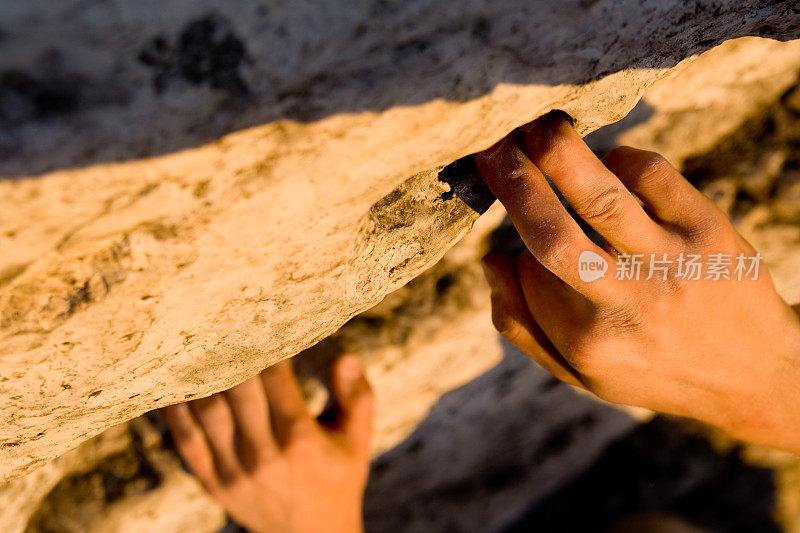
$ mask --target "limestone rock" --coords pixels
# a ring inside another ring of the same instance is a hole
[[[790,87],[795,84],[800,73],[800,42],[794,41],[784,43],[750,37],[725,42],[704,54],[684,69],[673,79],[658,84],[651,89],[627,117],[601,132],[596,141],[600,150],[621,144],[657,151],[663,155],[679,169],[687,158],[706,153],[724,139],[738,130],[746,120],[759,114],[766,107],[772,104]]]
[[[584,133],[625,116],[649,86],[687,64],[682,61],[727,39],[749,34],[784,39],[796,38],[800,13],[792,1],[707,3],[610,1],[448,3],[432,0],[363,2],[344,10],[339,2],[248,3],[183,0],[117,3],[39,0],[4,9],[0,27],[0,117],[4,180],[0,191],[0,479],[19,474],[62,453],[108,427],[157,407],[222,390],[315,343],[437,261],[478,216],[438,178],[441,167],[486,147],[516,127],[556,107],[571,113]]]
[[[0,486],[0,529],[5,533],[93,533],[150,531],[211,533],[220,529],[225,523],[225,513],[206,493],[195,478],[183,470],[176,456],[164,447],[159,432],[144,418],[139,418],[129,423],[115,426],[34,472]]]

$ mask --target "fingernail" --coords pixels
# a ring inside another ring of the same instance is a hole
[[[497,274],[494,270],[485,260],[481,260],[481,265],[486,279],[492,293],[496,293],[500,292],[501,284],[500,280]]]

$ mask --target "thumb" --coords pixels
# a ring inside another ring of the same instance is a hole
[[[345,355],[334,362],[330,379],[332,400],[335,402],[338,415],[335,423],[334,428],[342,437],[347,445],[360,453],[368,453],[371,434],[374,403],[374,396],[359,359],[353,355]]]

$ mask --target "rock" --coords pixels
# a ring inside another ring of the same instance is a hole
[[[439,263],[368,311],[351,320],[334,335],[293,359],[313,410],[321,411],[327,398],[322,385],[328,362],[344,351],[360,355],[378,397],[373,452],[376,456],[398,445],[414,431],[444,391],[460,387],[500,363],[504,353],[491,323],[488,294],[477,259],[488,250],[490,234],[505,214],[498,203],[477,221],[471,232],[447,253]],[[122,531],[181,530],[212,533],[219,529],[222,511],[199,489],[199,485],[177,466],[177,459],[165,451],[161,439],[145,416],[115,427],[29,474],[0,486],[0,510],[0,530],[4,533],[32,533],[36,531]],[[110,475],[129,479],[123,494],[109,502],[97,485]],[[137,487],[140,476],[119,474],[135,467],[137,456],[159,475],[159,483]],[[155,526],[174,523],[182,528]],[[535,374],[537,383],[545,377]]]
[[[176,456],[162,444],[160,435],[147,419],[139,418],[127,424],[115,426],[34,472],[0,486],[0,529],[5,533],[31,533],[58,532],[90,533],[152,531],[187,532],[216,532],[225,524],[225,513],[204,491],[197,480],[183,470]]]
[[[494,143],[512,129],[556,107],[571,113],[583,134],[625,116],[649,86],[687,66],[689,56],[746,33],[781,39],[796,38],[799,12],[792,2],[731,2],[722,6],[676,2],[546,1],[449,4],[431,0],[366,2],[355,7],[297,1],[281,5],[180,0],[119,5],[75,0],[45,7],[32,1],[7,12],[1,25],[0,112],[4,181],[0,183],[0,393],[0,479],[18,475],[61,454],[108,427],[155,408],[225,389],[279,360],[307,348],[436,262],[468,229],[477,216],[438,176],[442,167]]]
[[[454,505],[434,499],[443,486],[468,481],[477,468],[485,472],[502,485],[486,507],[484,486],[477,483],[464,499],[474,503],[474,513],[460,513],[459,523],[473,525],[476,531],[487,531],[522,511],[531,500],[547,493],[589,464],[606,443],[630,430],[636,422],[617,410],[576,394],[570,387],[560,384],[526,357],[501,341],[491,324],[488,294],[477,260],[489,248],[489,239],[505,212],[496,204],[439,263],[342,327],[337,333],[293,358],[313,410],[320,411],[327,400],[321,384],[327,362],[343,351],[361,356],[378,397],[373,452],[376,458],[365,505],[369,531],[396,530],[410,509],[423,505],[438,510],[414,516],[415,530],[440,532],[442,522],[454,521]],[[111,429],[0,490],[0,509],[14,509],[0,525],[4,533],[140,531],[188,531],[210,533],[220,530],[219,509],[166,454],[149,420],[142,417]],[[107,501],[103,479],[124,480],[116,498]],[[521,473],[504,481],[502,470],[511,465]],[[506,458],[505,465],[495,465],[490,459],[499,455]],[[158,482],[144,483],[154,472]],[[46,483],[41,481],[43,472],[50,473]],[[532,412],[538,413],[536,423],[531,423]],[[426,478],[422,472],[437,473]]]
[[[619,144],[658,151],[679,169],[688,158],[707,153],[719,143],[736,132],[747,120],[762,113],[764,108],[776,102],[797,80],[800,69],[800,41],[778,42],[751,37],[728,41],[703,54],[673,78],[662,82],[650,89],[632,112],[620,122],[589,136],[599,151],[606,151]]]
[[[800,172],[797,171],[793,172],[786,172],[778,183],[778,190],[773,204],[773,208],[777,216],[784,221],[790,223],[795,223],[800,222]]]

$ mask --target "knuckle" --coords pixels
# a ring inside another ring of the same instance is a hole
[[[674,176],[676,171],[669,161],[659,153],[651,151],[641,150],[625,146],[620,146],[609,152],[604,159],[610,168],[618,170],[624,168],[634,171],[631,178],[635,185],[647,184],[652,188],[659,188],[667,186],[670,177]]]
[[[544,241],[542,244],[541,257],[539,258],[541,263],[552,271],[559,272],[574,268],[572,261],[574,245],[571,239],[560,236]]]
[[[219,484],[222,488],[229,489],[238,485],[242,480],[241,472],[236,469],[217,467]]]
[[[507,197],[513,195],[519,195],[528,188],[528,178],[530,173],[524,162],[514,159],[507,165],[494,184],[495,194],[500,197]]]
[[[311,442],[313,442],[317,436],[317,428],[314,421],[306,414],[295,419],[289,427],[289,445],[297,445],[304,446]]]
[[[636,156],[638,150],[632,148],[628,146],[618,146],[610,150],[603,158],[603,162],[622,162],[626,160]]]
[[[603,329],[612,331],[616,334],[633,332],[641,330],[646,326],[648,314],[646,300],[639,298],[627,297],[622,301],[613,307],[605,309],[600,316]]]
[[[635,156],[639,159],[640,173],[643,179],[663,179],[664,176],[674,171],[674,169],[667,159],[659,153],[650,151],[639,151]]]
[[[318,453],[321,446],[321,440],[316,437],[318,436],[308,433],[304,433],[301,435],[295,434],[290,437],[285,446],[284,453],[292,457],[304,457],[309,458]]]
[[[677,272],[673,271],[668,275],[666,279],[659,279],[655,285],[655,291],[658,296],[662,297],[666,297],[672,300],[686,294],[687,287],[686,280],[681,279],[677,276]]]
[[[255,449],[255,468],[259,468],[271,465],[276,460],[277,456],[276,450],[274,444],[266,443],[262,443]]]
[[[627,193],[617,186],[612,187],[588,196],[575,206],[576,210],[585,221],[589,223],[602,224],[617,221],[624,217],[624,197]]]
[[[575,369],[583,375],[596,378],[605,375],[619,348],[619,340],[628,335],[645,329],[648,319],[647,307],[646,302],[640,299],[630,298],[612,307],[601,309],[598,313],[590,326],[585,329],[581,335],[576,336],[568,346],[568,359]]]
[[[737,244],[736,233],[730,221],[723,211],[713,204],[709,209],[695,218],[687,227],[685,233],[686,238],[691,244],[701,248],[706,248],[712,245],[723,249],[727,249]]]
[[[250,474],[253,479],[260,480],[267,480],[275,478],[276,469],[280,468],[274,457],[269,459],[257,461],[252,467]]]
[[[613,172],[617,169],[629,167],[632,165],[636,165],[642,152],[643,151],[627,146],[617,146],[611,150],[602,158],[602,162]]]

